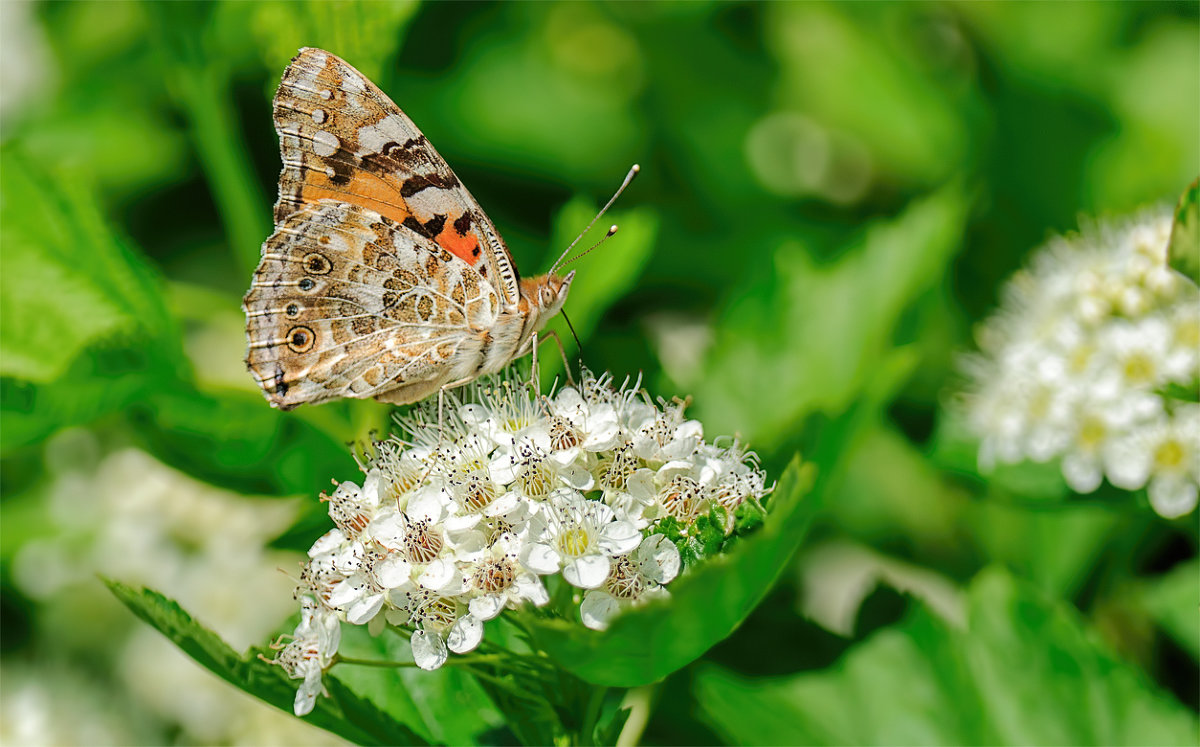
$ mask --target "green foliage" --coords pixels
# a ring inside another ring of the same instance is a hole
[[[1200,179],[1193,182],[1180,198],[1175,210],[1174,219],[1168,253],[1169,265],[1189,278],[1193,283],[1200,284]]]
[[[1162,576],[1144,585],[1142,592],[1142,603],[1156,622],[1175,642],[1195,659],[1200,661],[1200,591],[1196,583],[1200,575],[1200,562],[1193,560],[1181,564]]]
[[[115,581],[105,581],[113,594],[144,621],[154,627],[201,665],[228,682],[284,711],[291,712],[296,688],[281,669],[261,660],[254,650],[244,655],[237,654],[215,634],[199,624],[176,603],[151,590],[132,588]],[[427,744],[407,725],[393,720],[393,714],[382,711],[333,678],[326,678],[326,685],[333,698],[319,698],[315,710],[306,718],[313,723],[358,744]]]
[[[622,614],[604,633],[589,631],[575,624],[525,614],[525,623],[532,628],[536,642],[559,666],[593,684],[629,687],[655,682],[694,660],[733,631],[744,620],[772,586],[801,542],[819,506],[808,493],[812,483],[812,472],[795,459],[781,478],[772,501],[772,517],[759,532],[736,546],[727,555],[712,557],[670,585],[670,602],[653,602]]]
[[[1041,597],[999,570],[984,572],[970,587],[967,630],[957,630],[922,607],[899,628],[878,632],[830,670],[755,682],[711,665],[698,673],[698,692],[707,720],[732,742],[747,744],[1095,744],[1194,744],[1198,726],[1194,714],[1148,686],[1143,675],[1118,659],[1083,628],[1077,614]]]
[[[707,435],[738,434],[776,476],[798,450],[818,476],[792,467],[781,480],[767,519],[746,505],[733,515],[733,539],[717,531],[729,517],[707,515],[689,535],[667,526],[690,571],[671,586],[672,600],[626,613],[603,635],[530,615],[522,619],[567,671],[551,676],[479,661],[436,673],[338,664],[310,721],[358,743],[613,743],[629,718],[646,742],[1050,742],[1195,741],[1195,725],[1150,680],[1189,700],[1199,637],[1195,521],[1161,522],[1115,488],[1080,497],[1068,492],[1056,464],[1016,464],[985,473],[951,403],[973,324],[995,306],[1000,285],[1050,233],[1073,230],[1080,215],[1120,215],[1173,197],[1200,163],[1200,36],[1194,7],[1127,3],[629,4],[322,3],[46,3],[9,6],[0,177],[0,383],[5,631],[15,615],[10,656],[52,650],[94,672],[124,669],[62,633],[62,597],[24,589],[37,541],[54,531],[58,477],[43,445],[64,428],[92,428],[108,450],[134,445],[186,474],[245,494],[312,498],[276,546],[302,551],[329,526],[318,492],[357,471],[347,444],[387,428],[393,408],[365,400],[274,412],[243,373],[239,304],[269,230],[279,162],[269,105],[283,67],[302,45],[331,48],[376,81],[422,127],[500,228],[526,276],[545,270],[589,219],[630,162],[644,170],[600,229],[618,222],[620,233],[580,262],[567,310],[584,344],[583,360],[592,370],[643,376],[654,394],[693,396]],[[902,625],[866,605],[857,629],[882,628],[832,669],[767,681],[781,670],[824,667],[846,644],[797,619],[789,554],[810,534],[851,540],[958,581],[1000,564],[1022,583],[988,571],[973,585],[972,627],[956,631],[921,611]],[[112,585],[123,601],[220,676],[289,713],[296,683],[252,656],[239,656],[162,596]],[[1196,184],[1179,201],[1170,254],[1175,269],[1200,280]],[[408,660],[404,641],[347,629],[347,649],[364,658]],[[620,693],[596,687],[657,681],[703,657],[646,698],[655,715],[623,709]],[[1102,626],[1132,663],[1122,663],[1090,639],[1089,623],[1141,622]],[[540,349],[543,385],[561,370],[556,350]],[[487,640],[523,640],[503,624]],[[1195,402],[1195,386],[1167,394]],[[564,322],[550,323],[572,350]]]
[[[863,242],[831,266],[818,266],[801,247],[790,243],[779,252],[769,288],[745,288],[720,331],[711,354],[708,375],[699,383],[697,401],[705,423],[719,431],[748,429],[756,442],[774,442],[816,410],[834,414],[842,411],[864,384],[890,346],[890,339],[900,314],[914,297],[937,283],[960,244],[968,205],[960,187],[955,185],[913,204],[896,220],[871,226]]]

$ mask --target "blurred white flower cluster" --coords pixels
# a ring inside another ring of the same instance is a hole
[[[681,545],[690,559],[692,544],[729,536],[739,516],[762,511],[759,499],[769,491],[753,455],[734,442],[723,445],[705,444],[700,422],[684,418],[684,401],[654,403],[637,385],[614,388],[607,376],[596,379],[586,372],[581,386],[563,388],[550,397],[535,397],[525,381],[493,377],[469,386],[464,399],[450,398],[440,410],[433,400],[399,421],[405,437],[376,442],[373,456],[363,459],[363,483],[344,482],[326,499],[336,527],[313,545],[297,591],[304,615],[292,638],[280,642],[277,660],[293,678],[304,678],[295,703],[296,714],[309,713],[321,688],[320,674],[335,660],[339,621],[381,629],[388,624],[409,630],[414,663],[429,671],[445,664],[449,652],[466,653],[481,643],[484,622],[521,605],[546,606],[552,599],[591,629],[603,629],[620,609],[666,594],[664,587],[681,572]]]
[[[5,664],[0,679],[0,744],[156,744],[171,739],[194,744],[340,744],[341,740],[235,691],[198,665],[156,631],[138,622],[97,580],[97,573],[135,584],[167,589],[185,606],[203,610],[202,622],[241,650],[265,638],[295,606],[285,589],[279,590],[277,568],[293,564],[296,556],[267,546],[296,519],[297,502],[246,497],[194,480],[137,449],[122,446],[110,451],[95,432],[70,428],[47,440],[44,456],[48,472],[55,476],[40,496],[37,536],[21,544],[11,564],[13,584],[37,606],[37,637],[51,643],[57,666],[41,661],[23,671]]]
[[[1200,471],[1200,405],[1196,404],[1197,381],[1200,376],[1200,292],[1192,282],[1166,265],[1171,225],[1170,210],[1146,212],[1125,222],[1092,226],[1076,237],[1054,239],[1037,253],[1030,268],[1018,272],[1005,289],[1001,308],[977,333],[981,353],[967,362],[973,383],[967,410],[971,427],[981,438],[980,465],[1060,458],[1063,476],[1073,491],[1094,492],[1104,478],[1126,491],[1148,487],[1149,502],[1160,515],[1173,519],[1195,509]]]

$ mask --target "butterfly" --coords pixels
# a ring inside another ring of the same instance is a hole
[[[247,366],[271,405],[284,410],[349,396],[404,405],[499,370],[537,345],[537,334],[563,306],[575,272],[521,278],[508,248],[483,210],[419,129],[378,87],[334,53],[304,47],[285,70],[272,107],[283,162],[272,234],[266,241],[243,306],[247,319]]]

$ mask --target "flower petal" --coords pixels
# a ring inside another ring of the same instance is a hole
[[[634,524],[629,521],[619,520],[604,525],[599,533],[598,544],[601,549],[608,554],[613,556],[622,555],[632,551],[638,547],[642,541],[641,535]]]
[[[447,634],[447,646],[450,651],[457,653],[466,653],[476,648],[482,640],[484,629],[483,622],[470,613],[459,618]]]
[[[477,597],[471,599],[468,605],[471,615],[483,621],[490,620],[498,616],[505,606],[505,602],[504,598],[497,594],[489,594]]]
[[[619,610],[620,606],[617,600],[605,591],[590,591],[585,596],[580,608],[581,618],[585,626],[594,630],[604,630],[608,627],[609,621]]]
[[[527,545],[521,550],[520,557],[521,563],[529,570],[540,575],[545,575],[558,572],[562,563],[562,556],[556,549],[544,544],[537,543]]]
[[[435,633],[423,630],[417,630],[411,635],[410,643],[415,663],[422,669],[430,671],[440,668],[445,662],[448,656],[446,644],[440,636]]]
[[[611,567],[609,558],[600,554],[591,554],[574,559],[567,563],[562,572],[564,579],[574,586],[585,589],[594,589],[602,585],[607,578]]]
[[[391,552],[373,565],[372,571],[376,581],[385,589],[394,589],[409,581],[412,574],[412,565],[397,552]]]

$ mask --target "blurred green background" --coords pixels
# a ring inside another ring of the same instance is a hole
[[[268,408],[242,364],[245,346],[240,300],[270,226],[279,161],[269,102],[285,65],[300,46],[323,46],[350,61],[390,94],[438,148],[501,230],[525,275],[545,270],[636,162],[643,171],[612,214],[623,232],[581,262],[568,306],[591,369],[638,376],[656,396],[690,396],[709,437],[737,433],[754,447],[774,476],[798,449],[834,476],[817,529],[788,576],[735,635],[655,690],[645,742],[1160,742],[1176,738],[1145,729],[1169,722],[1196,737],[1200,587],[1195,516],[1169,524],[1119,495],[1069,496],[1052,465],[978,474],[972,445],[947,413],[973,325],[994,307],[1000,285],[1050,233],[1074,230],[1081,216],[1114,215],[1173,200],[1200,171],[1200,38],[1196,3],[250,3],[0,3],[0,388],[2,464],[0,737],[4,743],[311,743],[334,738],[258,704],[198,669],[111,599],[96,573],[163,590],[239,647],[263,643],[294,609],[287,572],[327,523],[314,495],[357,471],[346,443],[388,427],[388,406],[351,401],[281,413]],[[821,453],[822,436],[884,376],[902,381],[844,450]],[[938,708],[1019,725],[1008,731],[978,731],[928,717],[929,731],[899,728]],[[1012,582],[1055,612],[1036,630],[1004,591]],[[965,608],[992,622],[959,632]],[[990,673],[951,681],[975,665]],[[997,690],[1026,699],[996,704]],[[1112,717],[1126,732],[1096,726]]]

